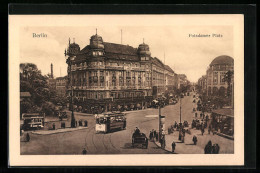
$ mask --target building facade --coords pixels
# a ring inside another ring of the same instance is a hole
[[[206,73],[207,79],[207,95],[218,95],[225,96],[227,93],[228,84],[225,80],[225,76],[228,71],[233,71],[234,69],[234,60],[232,57],[224,55],[220,56],[219,56],[214,59],[209,66]]]
[[[67,56],[68,72],[68,93],[73,95],[74,100],[74,104],[80,105],[86,112],[98,112],[125,109],[141,109],[148,106],[153,99],[160,93],[163,93],[167,85],[169,86],[174,84],[174,79],[175,73],[164,65],[159,59],[151,57],[151,53],[147,44],[140,44],[138,48],[134,48],[130,46],[126,45],[104,42],[103,41],[102,37],[96,34],[90,38],[90,44],[82,49],[81,50],[78,44],[69,42],[68,48],[65,52],[65,56]]]
[[[67,78],[66,76],[64,77],[57,77],[56,80],[56,91],[57,95],[61,97],[65,97],[66,96],[67,88]]]
[[[208,76],[204,75],[200,78],[199,77],[198,84],[199,88],[201,93],[206,94],[207,94],[207,77]]]

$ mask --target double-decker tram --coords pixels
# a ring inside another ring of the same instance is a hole
[[[119,112],[110,112],[106,113],[100,114],[96,116],[96,132],[102,132],[106,133],[117,130],[122,130],[126,128],[126,119],[124,114]]]

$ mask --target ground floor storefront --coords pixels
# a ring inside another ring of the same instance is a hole
[[[147,96],[138,98],[111,99],[113,98],[99,100],[93,99],[88,99],[83,101],[79,101],[76,105],[74,102],[74,109],[79,112],[89,113],[93,114],[98,113],[113,111],[123,111],[138,110],[145,109],[151,106],[151,105],[153,98],[152,96]]]

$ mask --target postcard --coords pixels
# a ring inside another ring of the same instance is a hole
[[[10,166],[157,166],[244,165],[244,16],[240,14],[202,14],[200,15],[9,15],[9,160]]]

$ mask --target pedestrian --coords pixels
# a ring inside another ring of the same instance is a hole
[[[211,129],[211,125],[209,125],[208,130],[208,134],[210,134]]]
[[[53,130],[55,130],[55,123],[53,123]]]
[[[201,129],[202,137],[204,133],[204,127],[202,125]]]
[[[83,155],[87,154],[87,150],[84,148],[82,152]]]
[[[26,135],[26,141],[29,142],[30,140],[30,136],[28,132]]]
[[[220,148],[218,144],[216,144],[216,154],[220,154],[219,153]]]
[[[174,141],[172,143],[172,153],[174,153],[176,145]]]
[[[195,112],[195,118],[197,118],[197,112]]]
[[[198,144],[197,143],[197,138],[194,134],[192,141],[193,140],[194,145]]]
[[[156,130],[154,130],[153,135],[154,138],[156,138],[156,132],[157,134]]]
[[[200,113],[200,118],[202,118],[202,113]]]
[[[153,142],[154,140],[154,129],[152,129],[152,134],[151,132]]]
[[[152,132],[150,130],[149,139],[152,140]]]
[[[175,120],[174,127],[175,128],[177,128],[177,122]]]
[[[212,152],[212,144],[211,139],[206,145],[204,149],[204,153],[207,154],[211,154]]]
[[[216,151],[216,144],[213,144],[212,149],[212,154],[217,154]]]
[[[183,132],[181,135],[181,142],[184,143],[184,140],[185,136]]]

